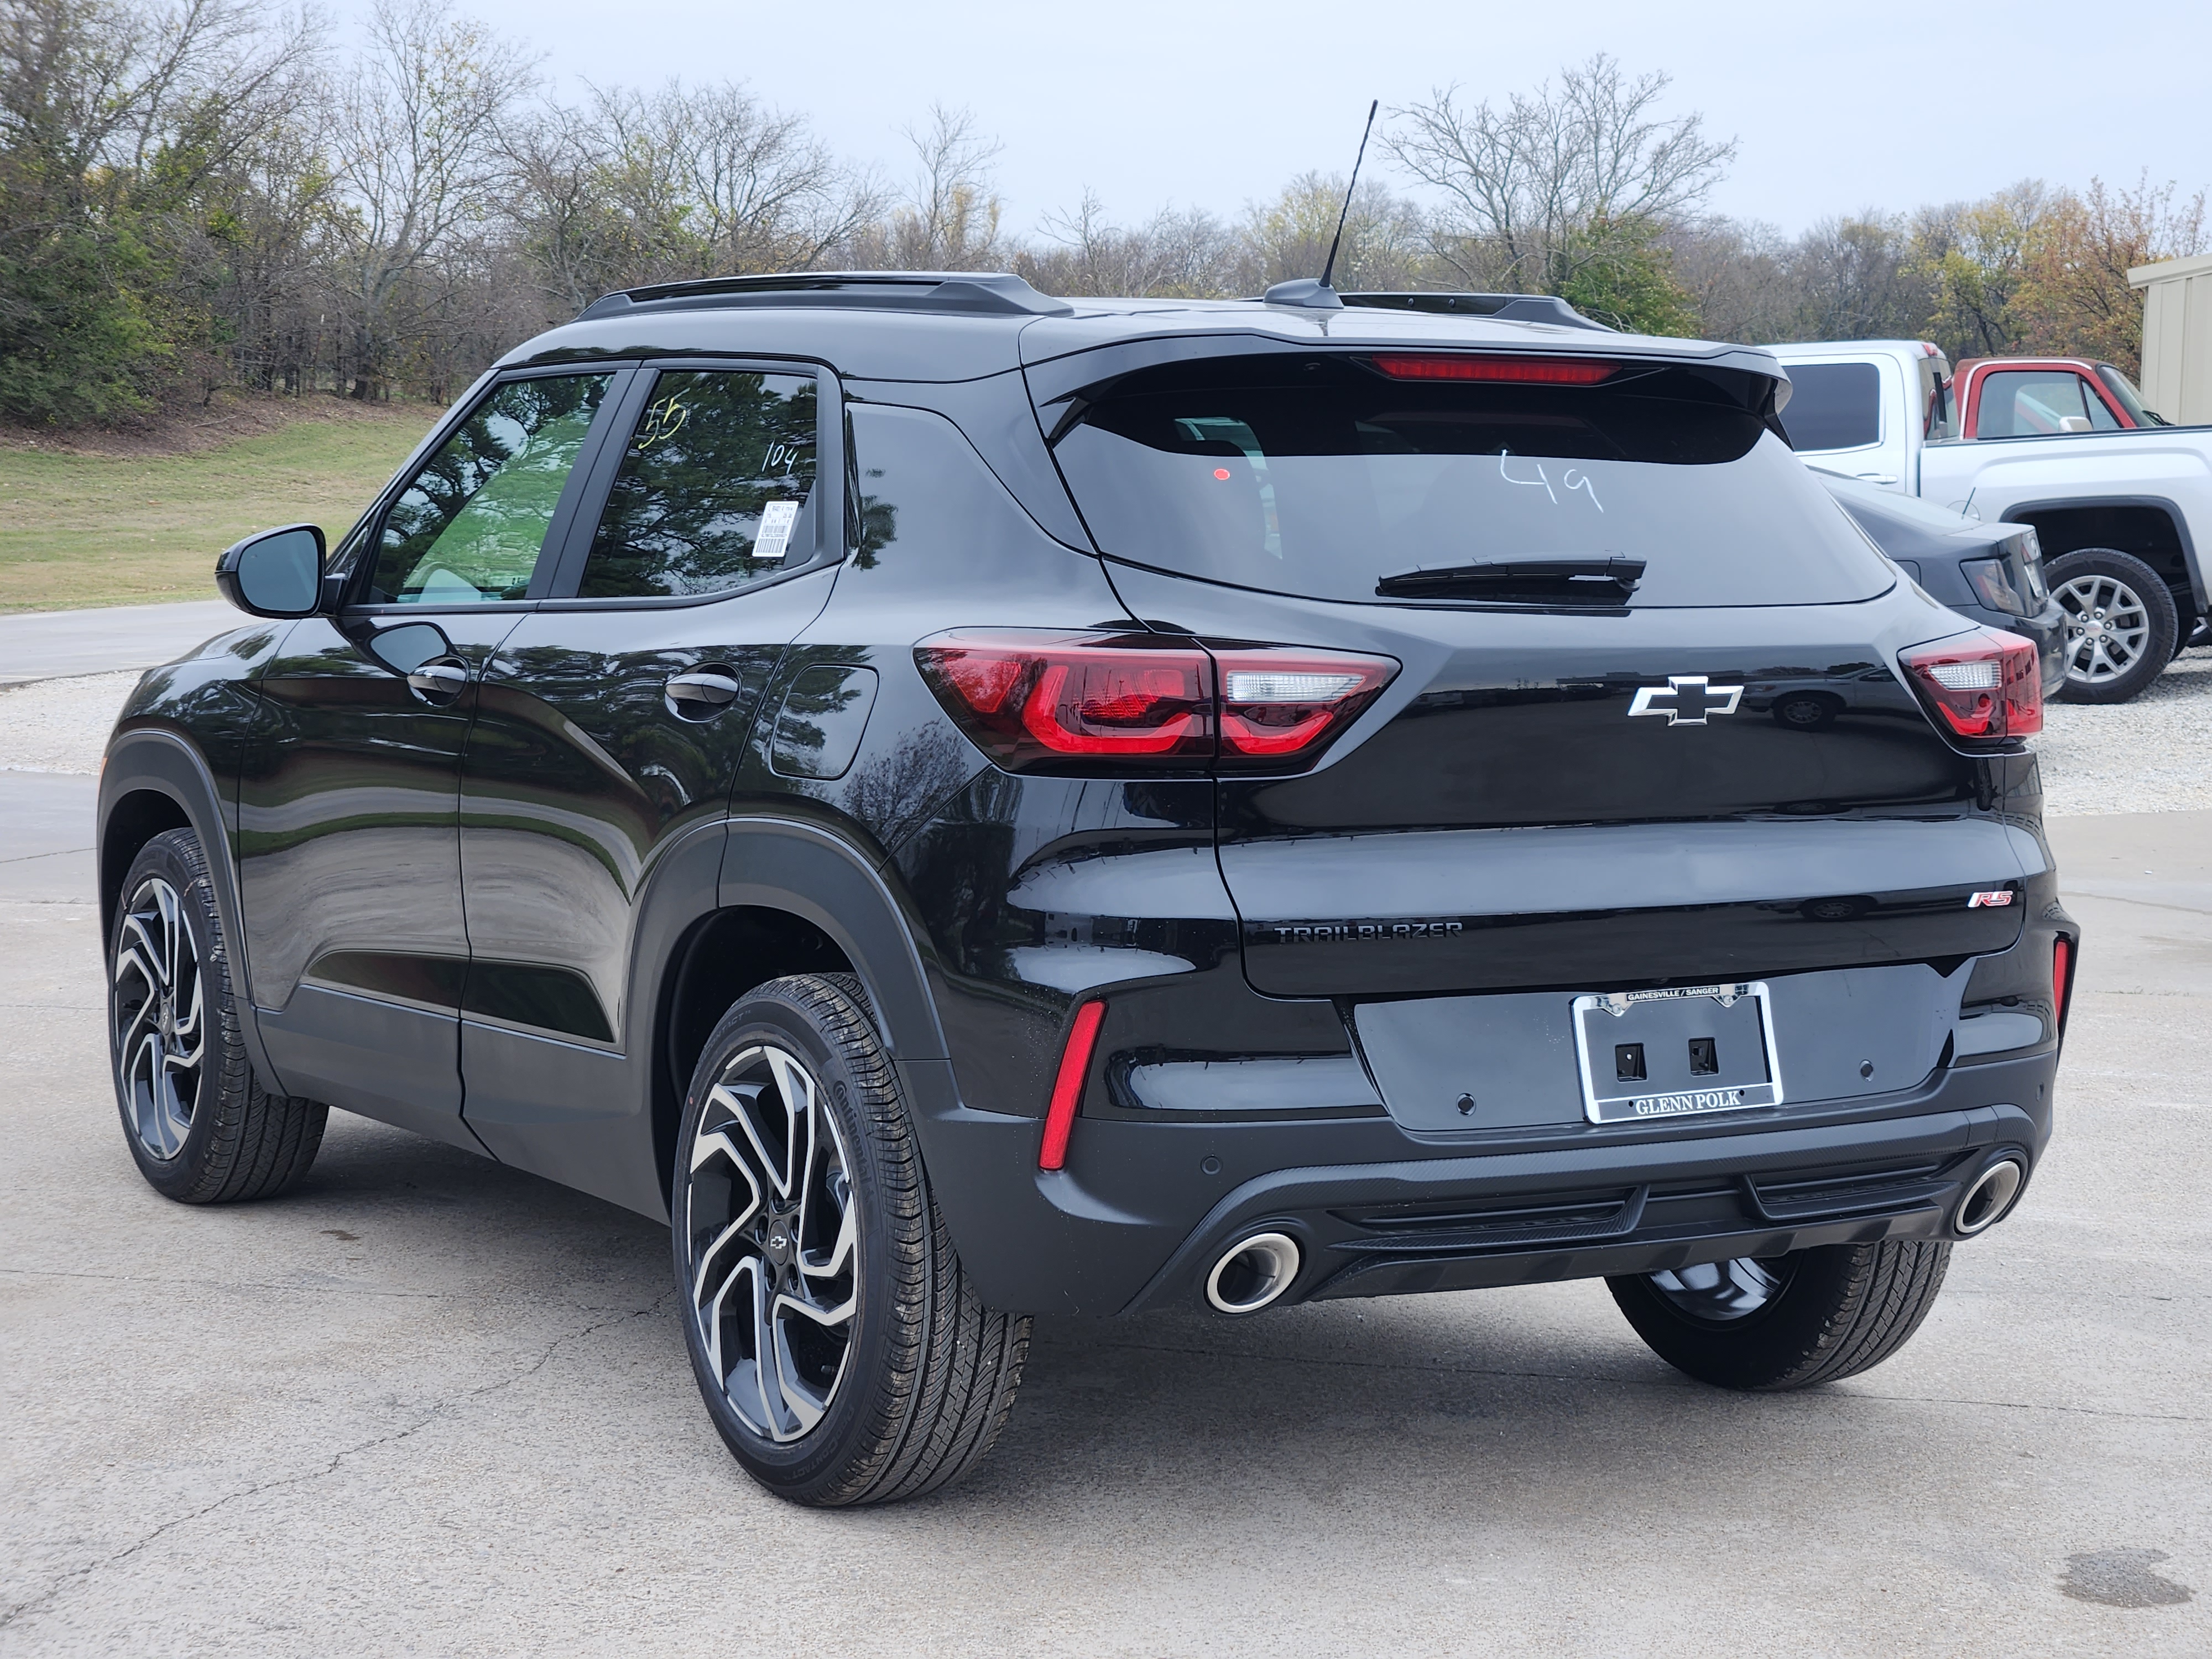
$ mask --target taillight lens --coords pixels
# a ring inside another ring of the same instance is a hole
[[[2027,737],[2040,731],[2042,724],[2041,681],[2037,647],[2029,641],[1998,629],[1985,629],[1904,651],[1899,659],[1908,678],[1952,737],[1971,742],[1994,742]]]
[[[1296,769],[1312,763],[1389,683],[1400,666],[1392,659],[1328,651],[1160,642],[1152,635],[955,630],[918,645],[916,661],[943,705],[994,761],[1006,770],[1094,774],[1103,770]]]
[[[2062,933],[2055,940],[2053,956],[2053,988],[2054,1024],[2063,1036],[2069,989],[2072,947],[2071,941]]]
[[[1220,764],[1241,769],[1260,769],[1316,759],[1335,735],[1352,722],[1395,676],[1400,665],[1394,660],[1347,653],[1219,647],[1211,651],[1218,670],[1220,691]]]

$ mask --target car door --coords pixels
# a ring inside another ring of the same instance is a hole
[[[632,1127],[650,1101],[648,977],[674,941],[641,938],[655,894],[672,899],[658,914],[695,915],[714,908],[730,792],[758,703],[781,653],[825,602],[844,544],[835,481],[841,424],[832,375],[791,365],[690,364],[641,371],[601,453],[550,595],[505,639],[485,668],[462,778],[460,866],[471,949],[460,1030],[468,1125],[501,1159],[648,1211],[659,1204],[659,1175]]]
[[[580,471],[628,371],[514,376],[489,386],[338,551],[351,574],[341,606],[295,624],[261,680],[262,713],[240,776],[238,838],[241,901],[256,1016],[271,1060],[289,1090],[466,1146],[477,1145],[461,1123],[458,1021],[468,953],[459,863],[459,772],[482,668],[550,583],[546,547],[557,544],[581,487]]]

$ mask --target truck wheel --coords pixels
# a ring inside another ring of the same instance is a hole
[[[2140,559],[2114,549],[2088,548],[2069,552],[2046,565],[2046,580],[2067,615],[2065,642],[2066,680],[2059,696],[2072,702],[2112,703],[2131,700],[2162,672],[2175,653],[2179,623],[2172,593],[2159,575]]]
[[[1030,1321],[987,1308],[966,1276],[933,1197],[900,1087],[854,978],[812,974],[770,981],[735,1003],[710,1035],[691,1081],[677,1150],[672,1204],[675,1267],[688,1348],[704,1402],[726,1446],[757,1480],[780,1497],[823,1507],[890,1501],[929,1492],[958,1480],[981,1460],[1009,1415],[1026,1352]]]
[[[1818,1248],[1768,1260],[1741,1259],[1654,1273],[1614,1277],[1607,1281],[1620,1308],[1647,1345],[1670,1364],[1702,1382],[1740,1390],[1786,1391],[1838,1380],[1872,1368],[1895,1352],[1913,1335],[1932,1306],[1948,1266],[1949,1243],[1907,1241]]]
[[[296,1182],[314,1162],[328,1111],[320,1103],[266,1093],[256,1079],[244,1047],[224,939],[203,849],[194,832],[178,829],[154,836],[138,853],[123,882],[111,944],[109,1006],[112,1066],[126,1141],[143,1176],[159,1193],[185,1203],[209,1203],[270,1197]]]

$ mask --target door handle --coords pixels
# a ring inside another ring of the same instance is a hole
[[[456,700],[468,684],[470,674],[466,665],[451,657],[427,660],[405,676],[410,687],[422,701],[434,704],[447,704]]]
[[[673,676],[665,682],[665,693],[670,708],[680,717],[691,720],[707,720],[735,702],[743,686],[731,670],[714,665]]]

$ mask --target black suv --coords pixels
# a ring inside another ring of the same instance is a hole
[[[306,525],[248,539],[222,556],[220,583],[257,621],[146,677],[110,744],[98,808],[115,1076],[132,1153],[159,1191],[192,1202],[270,1194],[307,1169],[331,1105],[411,1129],[671,1221],[684,1328],[708,1410],[737,1457],[773,1491],[824,1505],[927,1492],[975,1465],[1011,1408],[1032,1316],[1209,1306],[1229,1316],[1300,1301],[1602,1277],[1642,1338],[1689,1375],[1731,1388],[1790,1389],[1851,1375],[1895,1352],[1929,1310],[1953,1245],[2006,1213],[2044,1149],[2075,939],[2040,828],[2035,649],[1938,606],[1854,529],[1780,435],[1787,377],[1759,350],[1601,331],[1553,303],[1340,298],[1310,283],[1267,302],[1058,301],[1007,276],[902,274],[717,281],[616,294],[514,352],[467,393],[334,550]],[[1807,723],[1750,686],[1832,693],[1833,718]]]

